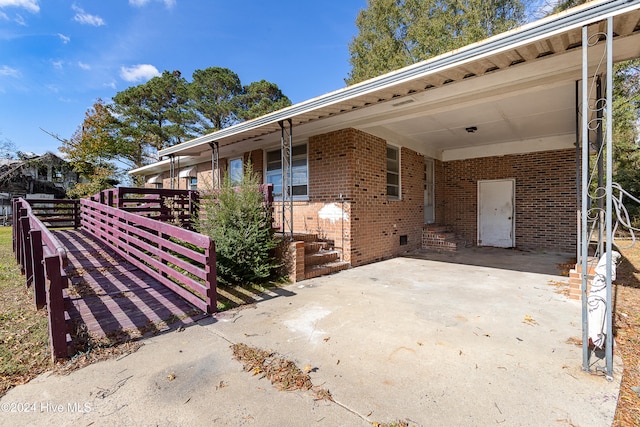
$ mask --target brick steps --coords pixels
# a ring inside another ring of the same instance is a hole
[[[309,279],[338,272],[349,268],[350,263],[343,261],[333,261],[335,262],[324,263],[326,264],[308,266],[305,270],[305,279]]]
[[[576,264],[574,268],[570,270],[569,281],[569,298],[576,300],[581,300],[582,294],[582,263]],[[595,268],[597,264],[597,258],[591,257],[588,258],[587,285],[587,293],[590,287],[590,283],[593,278],[595,274]]]
[[[314,266],[323,264],[327,264],[339,260],[340,256],[340,252],[335,250],[319,250],[321,251],[311,254],[305,255],[305,266]]]
[[[349,268],[351,263],[345,261],[341,261],[341,252],[335,249],[333,241],[319,239],[316,234],[303,234],[299,233],[294,235],[294,242],[291,242],[289,252],[291,255],[291,262],[288,268],[289,277],[295,282],[334,273]]]
[[[462,239],[458,239],[454,231],[449,226],[443,225],[434,225],[430,224],[423,227],[422,244],[422,249],[455,252],[459,246],[463,246],[466,242]]]
[[[315,241],[311,242],[305,242],[305,253],[308,254],[312,254],[325,250],[329,250],[330,246],[329,242],[323,241]]]

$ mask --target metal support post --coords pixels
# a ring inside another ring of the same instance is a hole
[[[588,183],[589,171],[589,111],[588,98],[589,94],[588,87],[588,50],[589,46],[588,35],[588,26],[582,27],[582,109],[581,137],[582,153],[582,178],[581,187],[582,191],[581,204],[581,246],[582,250],[581,259],[582,263],[581,274],[582,331],[583,371],[589,371],[588,325],[587,287],[588,283],[588,246],[589,241],[588,232],[588,211],[589,187]]]
[[[293,239],[293,218],[292,169],[292,120],[288,119],[285,121],[278,121],[281,128],[281,149],[282,171],[282,215],[281,222],[283,239],[288,238],[291,242]]]
[[[582,27],[582,46],[583,50],[582,67],[582,170],[581,252],[582,282],[583,370],[590,371],[589,328],[589,304],[587,292],[589,269],[589,248],[592,243],[596,257],[606,261],[605,280],[606,289],[605,306],[605,373],[608,380],[612,379],[613,371],[613,339],[612,284],[613,267],[612,245],[613,241],[612,226],[613,209],[612,198],[613,146],[612,142],[613,122],[612,110],[613,72],[613,18],[608,17],[606,32],[598,32],[589,36],[587,26]],[[593,62],[597,64],[595,71],[589,72],[589,54],[590,48],[599,44],[604,39],[606,44],[604,52],[599,60]],[[592,169],[589,160],[590,143],[589,136],[593,133],[597,156]],[[594,194],[590,194],[590,185],[594,180],[598,183]],[[607,75],[603,93],[601,74]],[[595,89],[594,100],[590,91],[591,87]]]
[[[170,157],[170,162],[169,166],[170,166],[169,170],[170,174],[170,188],[174,190],[175,182],[175,157],[172,153],[169,157]]]
[[[612,243],[613,239],[612,232],[612,174],[613,164],[612,155],[613,147],[612,142],[613,138],[613,118],[612,114],[613,106],[612,94],[613,90],[613,18],[608,16],[607,21],[606,48],[606,102],[605,100],[606,109],[606,212],[605,216],[606,220],[606,342],[605,346],[606,368],[606,374],[608,379],[612,379],[613,373],[613,335],[612,290]]]
[[[219,162],[219,143],[216,141],[208,143],[212,151],[211,167],[212,173],[212,186],[214,190],[220,189],[221,185],[221,180]]]

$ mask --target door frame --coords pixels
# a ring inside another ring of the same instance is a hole
[[[516,223],[516,185],[515,178],[506,178],[502,179],[477,180],[477,234],[476,241],[478,246],[487,246],[480,243],[481,241],[480,237],[481,229],[481,206],[480,202],[481,194],[481,183],[510,181],[512,185],[512,203],[511,226],[511,247],[516,247],[515,223]]]
[[[435,223],[436,218],[435,217],[435,160],[431,158],[425,156],[424,161],[424,171],[425,175],[424,184],[424,202],[423,204],[424,208],[423,219],[425,224],[431,224]],[[427,218],[427,202],[426,197],[428,192],[431,195],[430,222]]]

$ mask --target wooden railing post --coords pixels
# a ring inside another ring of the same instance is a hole
[[[19,212],[19,216],[20,216],[18,225],[19,229],[19,262],[22,274],[26,273],[25,267],[26,263],[26,249],[28,246],[27,238],[30,227],[28,213],[27,209],[21,208]]]
[[[199,195],[197,191],[189,191],[188,216],[189,217],[188,222],[190,229],[194,230],[196,229],[196,225],[198,221],[199,215]]]
[[[52,356],[53,362],[57,359],[65,358],[69,357],[66,337],[67,331],[65,316],[64,300],[63,296],[64,278],[61,273],[60,257],[56,256],[45,257],[45,266],[46,274],[49,280],[49,285],[46,293],[47,299],[47,306],[49,318],[49,331]]]
[[[207,314],[214,314],[217,310],[217,288],[216,257],[215,244],[213,240],[210,240],[206,253],[207,261],[205,268],[206,276],[206,297],[205,295],[206,302]]]
[[[118,209],[124,209],[124,203],[125,197],[124,190],[119,187],[115,189],[116,203]]]
[[[14,199],[12,209],[12,227],[13,247],[14,255],[16,259],[16,262],[19,262],[19,251],[20,243],[19,245],[20,240],[19,231],[19,225],[18,227],[19,222],[18,217],[19,219],[19,212],[21,208],[21,204],[19,199]]]
[[[34,299],[37,310],[46,306],[46,291],[44,265],[42,238],[42,231],[33,229],[29,231],[30,236],[32,259],[33,282],[34,290]]]
[[[80,228],[80,202],[79,200],[75,200],[74,199],[73,206],[74,230]]]
[[[22,236],[23,250],[23,268],[25,276],[26,282],[26,286],[29,287],[33,280],[33,257],[32,246],[30,238],[31,234],[30,235],[31,227],[29,218],[30,217],[26,216],[21,218],[21,225],[23,237]]]

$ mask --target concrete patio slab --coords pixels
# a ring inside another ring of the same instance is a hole
[[[0,402],[36,402],[35,412],[2,414],[0,425],[92,424],[99,425],[293,425],[353,426],[402,420],[421,426],[460,425],[546,426],[551,425],[610,426],[615,411],[620,379],[619,363],[612,382],[581,371],[581,348],[571,342],[580,336],[580,305],[561,294],[553,283],[564,279],[556,275],[411,258],[397,258],[288,286],[289,296],[270,299],[245,309],[225,312],[203,320],[181,332],[174,332],[148,339],[139,351],[119,360],[98,363],[65,376],[46,375],[10,391]],[[302,367],[309,365],[314,385],[330,390],[335,402],[317,401],[310,392],[279,392],[266,380],[242,371],[240,363],[232,359],[230,344],[239,342],[277,352]],[[534,253],[525,255],[516,264],[541,262]],[[89,411],[68,411],[68,403],[85,404]],[[62,412],[47,411],[46,403],[63,405]]]

